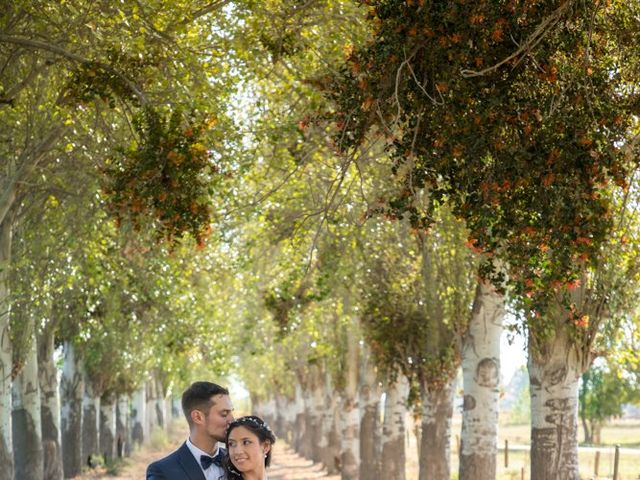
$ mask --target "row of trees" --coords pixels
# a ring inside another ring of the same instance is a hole
[[[110,419],[117,398],[127,399],[151,381],[164,399],[193,378],[222,376],[233,370],[250,387],[255,403],[303,453],[341,471],[343,478],[404,478],[402,419],[409,408],[421,421],[420,478],[448,478],[455,374],[462,367],[464,386],[459,478],[495,478],[500,342],[505,312],[511,309],[529,340],[533,479],[579,478],[577,458],[578,381],[595,356],[637,342],[637,193],[637,17],[638,2],[512,4],[418,1],[332,2],[124,1],[119,5],[73,0],[56,5],[32,1],[14,2],[0,15],[1,99],[3,185],[2,196],[2,339],[2,475],[11,479],[14,452],[29,452],[35,463],[16,457],[15,477],[26,478],[61,478],[52,458],[63,459],[67,476],[74,475],[93,446],[76,442],[80,423],[94,425],[92,413],[80,414],[80,398]],[[54,351],[66,346],[60,404],[56,399]],[[382,432],[375,413],[383,389],[389,414]],[[62,451],[42,441],[57,442],[56,417],[62,403]],[[626,371],[632,386],[637,367],[631,354]]]

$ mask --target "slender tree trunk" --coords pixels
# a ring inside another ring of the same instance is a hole
[[[148,432],[146,431],[146,387],[144,384],[133,394],[131,418],[132,444],[143,445],[148,438]]]
[[[119,395],[117,400],[116,409],[116,445],[118,458],[121,458],[129,456],[131,452],[130,445],[131,445],[130,410],[129,406],[130,402],[130,397],[126,395]]]
[[[380,478],[386,479],[405,480],[405,466],[406,458],[405,445],[407,406],[409,387],[408,379],[399,372],[396,379],[387,383],[383,430],[381,473]]]
[[[0,426],[1,430],[0,441],[0,480],[13,480],[14,472],[12,434],[12,348],[10,333],[10,304],[8,278],[11,256],[11,240],[13,224],[12,214],[5,214],[0,225]]]
[[[156,374],[155,379],[155,389],[156,393],[155,412],[156,416],[157,426],[164,429],[167,425],[167,414],[165,406],[166,405],[165,398],[165,391],[164,387],[160,379]]]
[[[577,350],[569,338],[568,334],[560,326],[554,338],[546,343],[542,351],[535,352],[530,349],[529,356],[529,365],[532,422],[531,441],[531,480],[579,480],[578,457],[578,432],[577,421],[579,380],[585,369],[583,360],[578,357]]]
[[[464,393],[459,476],[460,480],[495,480],[496,474],[498,408],[500,373],[500,341],[504,316],[503,296],[497,293],[492,285],[485,281],[480,281],[477,286],[473,309],[468,329],[463,339],[462,358]]]
[[[453,410],[455,378],[451,378],[448,382],[439,387],[425,385],[421,385],[422,414],[421,443],[419,451],[419,480],[449,480],[451,476],[450,471],[450,457],[451,425]]]
[[[380,440],[381,428],[379,419],[381,390],[379,386],[378,375],[370,351],[363,347],[360,377],[359,400],[361,413],[360,434],[360,480],[376,480],[380,478]]]
[[[116,456],[116,410],[115,395],[111,393],[105,393],[100,399],[100,426],[99,430],[100,446],[100,452],[102,453],[105,463],[111,464]]]
[[[332,380],[331,374],[326,368],[323,396],[324,405],[322,411],[322,431],[324,432],[320,446],[321,454],[321,461],[327,470],[328,474],[333,475],[339,473],[340,453],[340,436],[338,430],[338,398],[335,392]]]
[[[71,342],[66,342],[64,346],[64,366],[61,381],[61,401],[62,405],[61,412],[62,448],[64,474],[65,478],[73,478],[81,473],[83,462],[82,437],[82,418],[83,412],[82,403],[84,391],[84,381],[81,363]]]
[[[157,398],[157,392],[155,378],[155,374],[146,384],[146,426],[145,430],[150,436],[158,424],[158,418],[156,410]],[[146,438],[150,438],[148,435]]]
[[[304,411],[303,421],[304,423],[304,431],[305,433],[302,439],[300,453],[303,456],[308,459],[312,459],[313,445],[313,427],[312,416],[314,407],[313,404],[313,399],[311,386],[308,377],[303,391]]]
[[[341,475],[341,480],[359,480],[360,462],[360,414],[358,402],[359,345],[359,339],[355,333],[355,326],[350,326],[347,331],[347,345],[345,375],[345,386],[342,395],[342,403],[340,423],[342,431],[342,442],[340,455]]]
[[[592,445],[593,443],[593,439],[590,428],[585,415],[581,415],[581,419],[584,431],[584,440],[585,444]]]
[[[302,385],[298,382],[295,386],[295,395],[294,404],[295,420],[293,442],[294,450],[299,453],[300,453],[302,449],[303,439],[305,435],[304,404]]]
[[[93,466],[92,457],[100,454],[99,443],[99,436],[100,420],[99,416],[100,404],[100,397],[95,388],[87,377],[85,377],[85,390],[83,400],[83,451],[84,461],[86,465]]]
[[[13,432],[15,473],[16,479],[43,479],[43,459],[41,425],[41,405],[38,381],[38,370],[37,347],[33,333],[35,326],[32,318],[28,318],[29,325],[24,327],[32,332],[30,336],[32,340],[27,353],[24,367],[13,382]]]
[[[44,480],[63,480],[60,417],[60,396],[58,385],[57,370],[54,358],[55,345],[53,331],[47,327],[38,337],[38,360],[39,366],[38,371],[41,403],[42,436],[44,471]]]
[[[324,426],[323,421],[325,406],[324,389],[326,388],[324,370],[321,366],[316,364],[312,366],[312,372],[311,409],[310,411],[311,415],[311,459],[315,462],[322,462],[323,456],[323,451],[327,445],[327,436],[328,432],[325,432],[323,428]]]

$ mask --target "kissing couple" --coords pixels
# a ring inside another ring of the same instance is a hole
[[[258,416],[247,416],[234,418],[233,409],[228,390],[214,383],[201,381],[192,384],[182,395],[182,408],[189,426],[190,433],[188,438],[179,449],[162,459],[150,464],[147,469],[146,480],[267,480],[266,469],[270,463],[275,436],[267,424]],[[225,442],[226,448],[219,447],[218,442]]]

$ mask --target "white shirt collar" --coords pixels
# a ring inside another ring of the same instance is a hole
[[[200,455],[214,456],[218,454],[220,448],[218,443],[216,446],[216,450],[211,454],[202,450],[198,446],[194,445],[189,437],[186,442],[187,446],[193,455],[198,465],[202,471],[206,479],[207,480],[217,480],[224,477],[225,473],[223,468],[214,464],[213,464],[206,470],[203,469],[200,460]]]

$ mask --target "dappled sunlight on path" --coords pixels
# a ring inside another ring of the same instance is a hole
[[[328,476],[322,465],[313,463],[313,462],[302,457],[295,453],[292,448],[280,441],[274,445],[274,450],[272,464],[268,471],[269,480],[302,480],[320,478],[335,480],[341,479],[339,475],[332,476]]]

